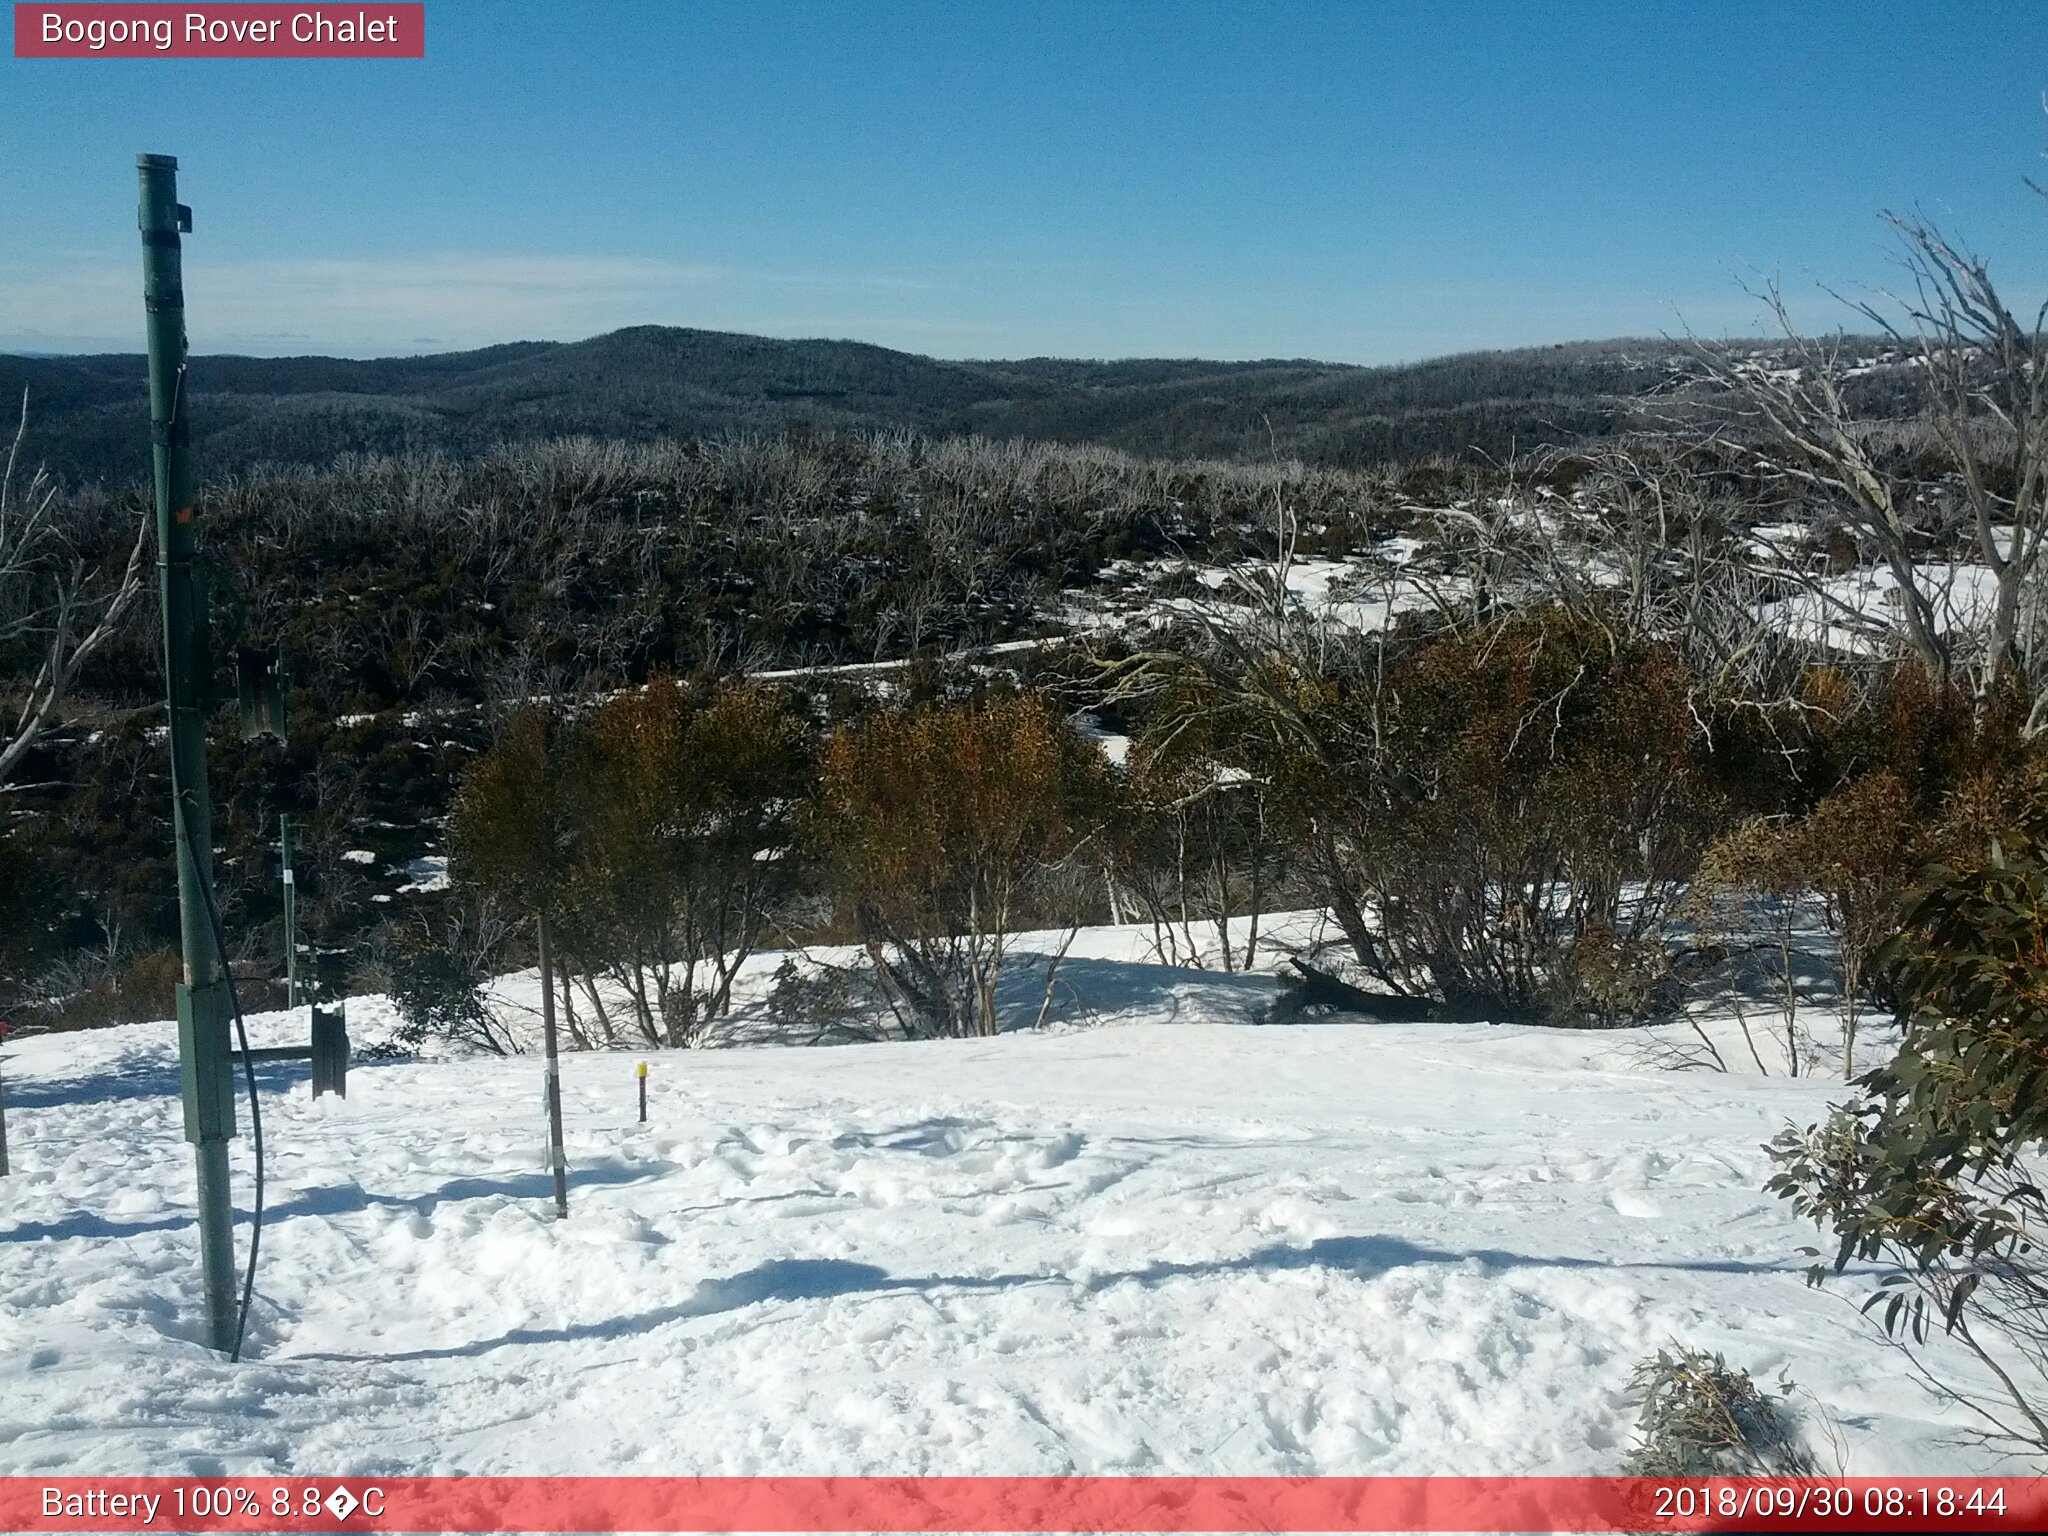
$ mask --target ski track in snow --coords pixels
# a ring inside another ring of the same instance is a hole
[[[1614,1472],[1633,1432],[1625,1380],[1641,1355],[1678,1340],[1723,1352],[1765,1384],[1787,1368],[1841,1426],[1848,1472],[1879,1474],[1995,1468],[1856,1313],[1868,1276],[1808,1289],[1798,1248],[1818,1235],[1762,1190],[1764,1140],[1842,1093],[1837,1084],[1642,1070],[1605,1035],[1474,1026],[1244,1025],[1245,996],[1269,980],[1174,972],[1170,1012],[1135,1002],[1102,1027],[973,1041],[654,1054],[650,1125],[636,1124],[632,1055],[571,1055],[564,1067],[573,1214],[558,1224],[540,1161],[539,1061],[449,1060],[355,1066],[347,1103],[310,1100],[302,1066],[262,1068],[270,1203],[246,1361],[234,1367],[202,1346],[190,1151],[182,1139],[171,1025],[19,1040],[5,1062],[14,1175],[0,1183],[0,1473],[1376,1474]],[[246,1135],[234,1143],[238,1249],[245,1242],[251,1156]],[[251,1021],[260,1041],[286,1040],[295,1026],[270,1015]]]

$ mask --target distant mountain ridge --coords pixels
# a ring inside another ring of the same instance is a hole
[[[228,473],[260,461],[323,465],[341,453],[437,448],[464,455],[502,441],[575,434],[634,439],[806,424],[819,429],[894,428],[1105,444],[1148,455],[1244,457],[1279,451],[1316,462],[1353,465],[1436,454],[1491,454],[1618,431],[1639,414],[1642,396],[1670,380],[1682,347],[1669,341],[1616,341],[1472,354],[1373,368],[1305,360],[945,361],[856,342],[787,340],[646,325],[571,343],[517,342],[464,352],[368,360],[194,355],[188,376],[194,438],[204,474]],[[0,355],[0,400],[30,396],[30,456],[66,479],[124,483],[146,472],[145,366],[141,355],[38,356]]]

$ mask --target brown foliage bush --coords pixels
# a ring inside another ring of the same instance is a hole
[[[996,991],[1015,930],[1040,910],[1035,902],[1049,881],[1073,859],[1085,837],[1101,764],[1044,698],[1018,694],[974,704],[932,705],[879,713],[835,733],[823,751],[813,831],[834,888],[872,961],[879,986],[907,1033],[987,1036],[999,1028]]]
[[[1326,685],[1309,709],[1337,750],[1308,759],[1288,798],[1307,819],[1308,860],[1362,962],[1399,987],[1432,991],[1454,1010],[1557,1022],[1619,1022],[1650,1010],[1659,998],[1660,931],[1704,844],[1726,815],[1727,795],[1715,779],[1685,669],[1676,655],[1652,642],[1622,639],[1584,618],[1545,609],[1464,635],[1421,640],[1388,660],[1383,675]]]

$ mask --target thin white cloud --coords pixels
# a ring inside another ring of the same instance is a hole
[[[775,336],[848,338],[943,356],[1108,356],[1309,357],[1354,361],[1410,359],[1481,347],[1508,347],[1627,334],[1753,334],[1768,328],[1754,301],[1737,287],[1671,300],[1546,284],[1411,284],[1394,304],[1370,285],[1325,277],[1309,288],[1233,289],[1197,273],[1160,275],[1140,285],[1115,272],[1027,262],[997,273],[983,262],[851,272],[709,264],[644,257],[442,254],[321,259],[219,259],[196,244],[189,248],[186,286],[191,343],[201,352],[314,353],[366,356],[466,349],[515,340],[573,340],[636,324],[681,325]],[[139,351],[142,343],[141,266],[96,252],[0,263],[0,351]],[[1845,323],[1840,303],[1794,289],[1800,322],[1826,328]]]
[[[902,346],[999,333],[1001,328],[923,314],[878,314],[876,301],[900,306],[911,295],[922,309],[936,280],[923,273],[756,269],[636,257],[440,254],[378,258],[222,260],[188,246],[186,278],[189,329],[195,350],[372,355],[469,348],[516,340],[567,340],[638,324],[689,325],[766,334],[853,337]],[[140,263],[116,262],[96,253],[0,266],[0,351],[140,350],[142,330]]]
[[[637,258],[443,255],[424,257],[225,261],[187,255],[188,327],[197,350],[385,352],[477,346],[515,339],[583,336],[656,318],[686,315],[733,275],[718,267]],[[42,337],[54,351],[73,338],[103,338],[123,350],[139,350],[141,330],[140,266],[82,257],[59,264],[0,271],[0,336],[32,346]]]

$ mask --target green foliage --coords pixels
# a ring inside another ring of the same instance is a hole
[[[1904,931],[1883,956],[1914,1009],[1913,1048],[1872,1079],[1872,1086],[1933,1134],[1924,1150],[1940,1175],[1977,1174],[2048,1138],[2048,1094],[2043,1091],[2048,1059],[2048,871],[2041,842],[2024,833],[2010,849],[1995,844],[1983,863],[1945,868],[1907,902],[1900,916]]]
[[[460,942],[459,934],[442,934],[421,926],[404,934],[390,959],[390,996],[404,1023],[392,1038],[396,1044],[412,1049],[432,1038],[479,1047],[497,1055],[508,1055],[516,1045],[491,1016],[483,1001],[483,989],[490,979],[477,950]]]
[[[2038,1259],[2048,1205],[2030,1170],[2048,1137],[2043,1088],[2048,1056],[2048,822],[2038,799],[2026,819],[1975,856],[1942,865],[1899,906],[1900,933],[1878,953],[1909,1009],[1905,1038],[1893,1062],[1857,1080],[1864,1096],[1819,1124],[1785,1130],[1769,1148],[1777,1170],[1767,1186],[1836,1237],[1835,1270],[1858,1258],[1896,1266],[1866,1303],[1889,1335],[1923,1346],[1937,1326],[1992,1368],[2002,1390],[1996,1400],[1939,1383],[1990,1423],[1997,1438],[2048,1454],[2048,1281]],[[1817,1264],[1808,1278],[1819,1284],[1826,1270]]]
[[[1634,1477],[1807,1477],[1818,1470],[1789,1409],[1790,1381],[1781,1380],[1776,1396],[1758,1389],[1746,1371],[1729,1368],[1722,1356],[1684,1347],[1660,1351],[1639,1363],[1631,1377],[1631,1395],[1641,1406],[1637,1442],[1623,1463],[1622,1475]]]
[[[450,872],[471,886],[530,912],[549,914],[561,903],[569,856],[569,775],[560,725],[541,709],[528,706],[516,710],[505,723],[494,746],[465,773],[453,801],[448,826],[454,860]]]
[[[1869,1096],[1859,1107],[1838,1112],[1825,1129],[1779,1139],[1797,1154],[1771,1187],[1796,1199],[1803,1213],[1828,1217],[1843,1240],[1837,1267],[1854,1257],[1909,1256],[1916,1269],[1928,1270],[1947,1258],[1978,1257],[2017,1239],[2017,1214],[1974,1201],[1961,1183],[2015,1168],[2016,1159],[2048,1138],[2048,1097],[2041,1092],[2048,1055],[2048,870],[2033,847],[1972,865],[1944,868],[1903,904],[1903,933],[1882,954],[1912,1006],[1907,1038],[1892,1063],[1858,1080]],[[2022,1184],[2014,1192],[2038,1210],[2039,1194]]]

